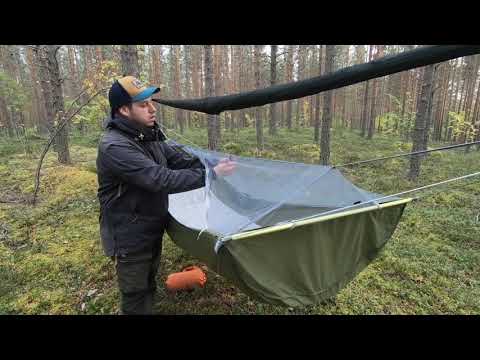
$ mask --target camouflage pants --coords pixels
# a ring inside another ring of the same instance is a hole
[[[156,289],[156,282],[155,278],[157,274],[160,263],[162,245],[162,241],[159,240],[156,247],[149,251],[117,256],[115,260],[117,279],[121,297],[121,314],[126,315],[130,315],[153,314],[153,300]]]

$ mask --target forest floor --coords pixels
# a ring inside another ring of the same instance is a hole
[[[419,201],[408,204],[395,233],[377,258],[333,299],[323,304],[301,309],[292,309],[260,303],[249,298],[227,280],[207,269],[207,287],[188,293],[168,294],[163,285],[168,274],[179,271],[187,265],[203,265],[176,246],[165,234],[163,256],[158,278],[159,287],[155,307],[157,314],[480,314],[480,181],[476,178],[422,193]],[[34,174],[43,140],[31,140],[27,144],[0,141],[0,314],[118,314],[118,295],[113,263],[103,255],[99,239],[97,188],[95,162],[98,134],[71,137],[72,166],[60,166],[53,152],[49,153],[44,163],[38,204],[35,208],[23,202],[33,194]],[[388,194],[475,172],[480,168],[480,150],[467,153],[462,149],[432,153],[422,163],[421,175],[417,183],[407,182],[408,158],[403,158],[369,164],[344,173],[357,185],[367,190]],[[225,131],[221,150],[234,154],[310,163],[318,163],[319,147],[313,144],[313,131],[309,129],[287,131],[282,129],[276,137],[265,137],[265,152],[255,153],[255,129],[246,129],[236,135]],[[377,135],[371,140],[362,139],[355,131],[332,129],[332,163],[337,164],[411,151],[411,144],[393,136]],[[189,130],[184,136],[205,147],[207,138],[205,130]],[[430,144],[435,148],[443,144]]]

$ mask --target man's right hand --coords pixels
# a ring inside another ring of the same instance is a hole
[[[221,160],[220,160],[218,164],[214,167],[214,170],[217,176],[227,176],[231,175],[234,171],[236,167],[236,162],[230,160],[226,158]]]

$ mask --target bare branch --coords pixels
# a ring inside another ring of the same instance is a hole
[[[107,91],[109,88],[103,88],[98,91],[93,95],[84,103],[77,108],[75,112],[74,112],[68,117],[64,117],[62,121],[56,129],[52,136],[50,138],[42,152],[37,168],[36,173],[35,184],[35,188],[32,200],[32,205],[36,205],[36,200],[40,184],[40,173],[42,165],[44,158],[48,151],[55,138],[58,134],[72,118],[80,112],[83,107],[87,105],[96,97],[101,93]]]
[[[69,108],[69,109],[66,110],[65,113],[66,114],[68,114],[71,109],[72,109],[74,104],[83,96],[81,95],[84,95],[87,90],[87,88],[86,88],[82,90],[73,101]],[[64,115],[66,116],[68,115]]]

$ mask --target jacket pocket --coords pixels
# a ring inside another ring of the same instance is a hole
[[[132,250],[150,247],[154,244],[155,241],[159,241],[163,234],[166,224],[166,220],[150,217],[141,216],[137,214],[132,220],[131,215],[124,216],[124,221],[118,221],[114,229],[115,235],[119,248],[127,250]]]

